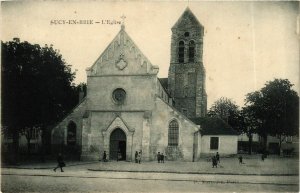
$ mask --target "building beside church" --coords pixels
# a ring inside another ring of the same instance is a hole
[[[205,155],[215,154],[218,150],[219,154],[237,154],[237,133],[223,121],[214,118],[205,119],[207,108],[207,97],[205,87],[205,71],[203,63],[203,44],[204,28],[188,7],[172,28],[171,57],[168,78],[157,78],[159,68],[151,63],[126,32],[123,24],[119,32],[92,66],[86,69],[87,77],[87,95],[73,111],[52,130],[52,149],[58,149],[62,146],[75,146],[79,148],[81,160],[99,160],[105,150],[109,159],[114,161],[120,155],[123,160],[134,160],[135,152],[142,152],[142,160],[155,160],[157,152],[165,153],[167,160],[177,160],[194,161]]]

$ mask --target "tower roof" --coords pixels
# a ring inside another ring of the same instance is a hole
[[[172,29],[177,28],[186,27],[187,25],[197,27],[203,27],[203,25],[199,22],[197,18],[190,9],[188,6],[183,13],[177,21],[173,26]]]

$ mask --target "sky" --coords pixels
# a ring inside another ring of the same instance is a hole
[[[300,40],[299,29],[299,2],[272,2],[202,1],[194,1],[150,1],[146,2],[136,1],[115,1],[111,2],[103,1],[55,1],[1,2],[1,9],[2,22],[1,27],[1,36],[3,41],[9,41],[16,37],[34,44],[51,45],[61,53],[66,62],[72,66],[72,71],[76,71],[75,83],[86,82],[86,68],[92,65],[120,30],[121,15],[125,15],[125,30],[148,59],[160,68],[158,78],[167,77],[170,60],[171,28],[188,6],[205,29],[204,40],[203,62],[206,70],[206,89],[208,97],[208,109],[219,97],[226,97],[232,99],[238,106],[244,106],[245,95],[263,87],[266,82],[279,78],[289,79],[294,85],[293,89],[299,93],[299,44]],[[70,20],[93,20],[93,24],[66,24]],[[106,24],[106,20],[110,20],[110,24]]]

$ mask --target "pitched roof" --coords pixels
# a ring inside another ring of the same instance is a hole
[[[137,65],[133,65],[138,69],[144,69],[149,73],[158,73],[159,67],[156,65],[152,65],[152,64],[148,58],[144,55],[125,30],[125,29],[124,25],[119,32],[102,53],[93,64],[92,66],[87,68],[86,71],[87,71],[89,75],[98,75],[100,70],[100,68],[102,72],[106,66],[111,66],[111,65],[116,63],[116,61],[121,61],[121,60],[127,64],[128,57],[129,58],[133,59],[137,62],[132,62],[129,64],[139,64]],[[118,71],[122,73],[122,70]]]
[[[196,26],[199,27],[203,27],[203,25],[199,22],[197,18],[192,12],[188,6],[183,13],[177,21],[173,26],[172,29],[175,28],[181,27],[183,24],[184,26],[187,21],[192,23]]]
[[[166,90],[168,89],[168,78],[158,78],[163,88]]]
[[[195,124],[200,125],[202,129],[201,132],[202,135],[238,135],[238,132],[236,131],[229,125],[221,119],[216,117],[200,117],[198,118],[191,118],[190,120],[194,122]]]

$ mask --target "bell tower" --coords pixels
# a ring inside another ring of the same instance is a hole
[[[174,107],[189,118],[204,117],[207,111],[207,96],[205,88],[205,70],[203,64],[203,45],[204,27],[197,19],[188,7],[187,8],[172,28],[171,51],[171,57],[168,75],[168,90],[175,103]]]

